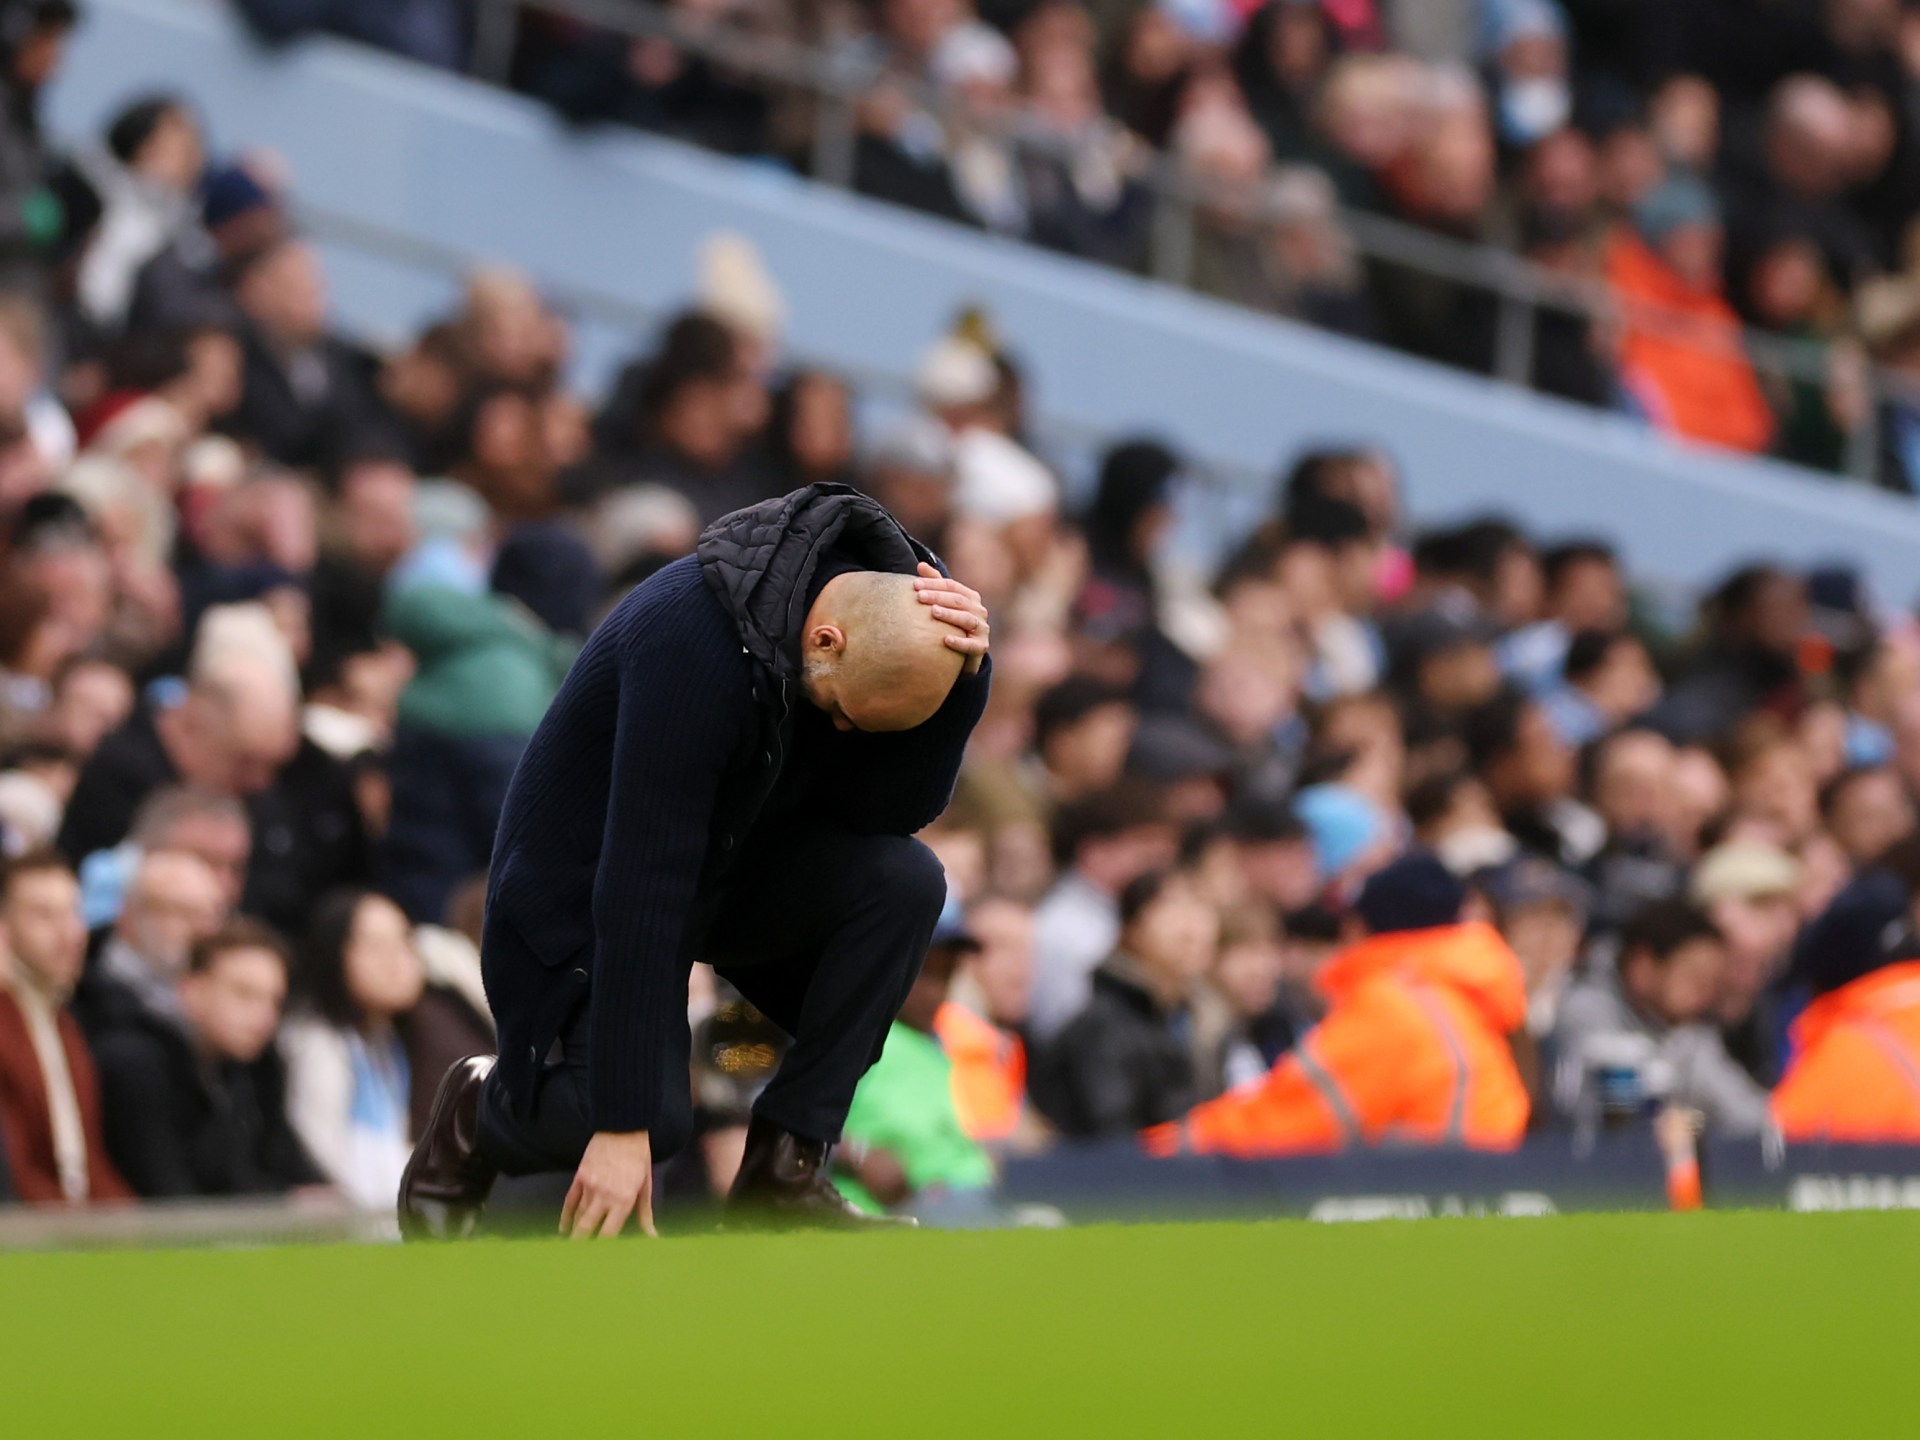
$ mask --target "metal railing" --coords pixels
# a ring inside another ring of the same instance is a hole
[[[667,40],[683,51],[760,84],[803,96],[810,104],[806,150],[808,172],[817,181],[845,188],[853,185],[858,137],[857,106],[883,79],[941,120],[994,134],[1020,149],[1064,159],[1071,149],[1064,139],[1019,121],[962,115],[955,97],[928,84],[852,57],[845,49],[825,50],[735,25],[693,22],[650,0],[477,0],[472,73],[496,83],[507,82],[522,13],[542,12],[634,38]],[[1495,307],[1491,375],[1504,383],[1531,388],[1537,319],[1545,311],[1608,326],[1622,317],[1604,286],[1578,284],[1497,246],[1455,239],[1388,216],[1346,208],[1339,219],[1359,258],[1455,286],[1485,291]],[[1190,288],[1199,230],[1208,207],[1226,201],[1257,223],[1273,224],[1284,218],[1266,195],[1223,195],[1166,153],[1153,153],[1132,177],[1153,198],[1146,271],[1157,279]],[[1740,338],[1755,370],[1781,381],[1825,388],[1832,376],[1833,348],[1828,345],[1747,328]],[[1871,481],[1879,454],[1879,400],[1899,383],[1868,369],[1865,411],[1849,431],[1845,473]],[[1633,329],[1690,345],[1699,328],[1693,319],[1637,304],[1631,314]]]

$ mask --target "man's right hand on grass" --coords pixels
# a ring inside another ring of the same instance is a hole
[[[650,1236],[656,1235],[651,1203],[652,1183],[650,1138],[648,1131],[596,1133],[588,1144],[564,1203],[559,1232],[577,1240],[618,1234],[636,1210],[640,1231]]]

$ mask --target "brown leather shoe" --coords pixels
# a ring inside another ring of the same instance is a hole
[[[438,1087],[424,1132],[418,1139],[402,1177],[398,1198],[398,1218],[403,1237],[408,1240],[463,1238],[472,1232],[498,1173],[477,1149],[478,1112],[482,1086],[497,1062],[490,1056],[469,1056],[451,1066]]]
[[[913,1227],[918,1223],[910,1218],[869,1215],[848,1201],[832,1183],[827,1173],[830,1145],[798,1136],[756,1116],[750,1121],[741,1165],[730,1191],[726,1208],[726,1226],[731,1229],[789,1229],[818,1228],[852,1230]]]

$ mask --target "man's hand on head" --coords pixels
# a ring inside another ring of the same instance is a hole
[[[652,1185],[650,1136],[648,1131],[625,1132],[598,1132],[591,1138],[564,1202],[559,1231],[574,1240],[619,1235],[629,1217],[637,1214],[638,1227],[645,1235],[656,1236],[651,1203]]]
[[[932,564],[922,563],[917,567],[916,592],[919,602],[933,607],[934,617],[956,630],[955,634],[944,637],[946,645],[965,656],[965,674],[978,674],[989,648],[990,626],[987,608],[978,593],[955,579],[943,575]]]

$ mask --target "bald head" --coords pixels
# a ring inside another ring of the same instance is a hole
[[[804,681],[809,700],[832,717],[837,728],[879,732],[911,729],[927,721],[944,702],[964,663],[964,657],[945,643],[955,632],[917,599],[913,576],[856,570],[836,577],[825,586],[809,611],[803,632]]]

